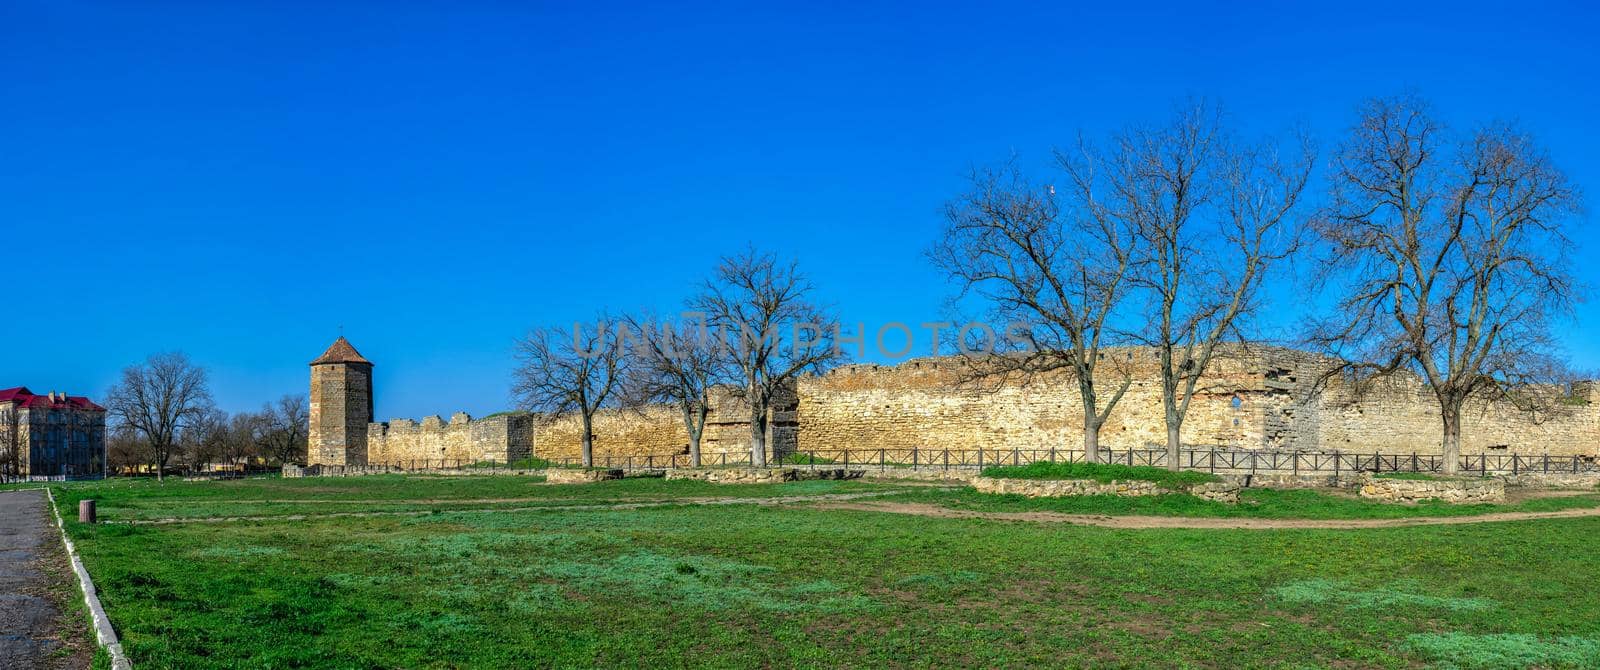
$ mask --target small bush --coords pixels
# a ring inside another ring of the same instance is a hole
[[[982,476],[997,478],[1048,480],[1083,479],[1106,483],[1118,480],[1154,482],[1166,488],[1176,489],[1191,485],[1221,481],[1220,477],[1209,473],[1190,471],[1171,471],[1158,467],[1089,463],[1068,463],[1036,462],[1023,466],[997,466],[983,469]]]

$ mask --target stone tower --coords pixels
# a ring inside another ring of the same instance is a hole
[[[311,362],[310,403],[310,422],[307,465],[364,465],[367,461],[367,428],[373,418],[372,363],[363,358],[344,337],[340,336],[321,356]]]

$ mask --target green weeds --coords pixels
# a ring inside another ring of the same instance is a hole
[[[1221,481],[1216,475],[1194,471],[1172,471],[1157,467],[1074,462],[1070,463],[1040,461],[1021,466],[998,466],[986,468],[982,471],[983,476],[997,478],[1046,480],[1065,479],[1083,479],[1106,483],[1118,480],[1131,481],[1150,481],[1169,489],[1177,489],[1196,484]]]

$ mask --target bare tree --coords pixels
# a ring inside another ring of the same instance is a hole
[[[700,294],[690,301],[691,307],[704,314],[709,328],[714,329],[723,360],[738,378],[751,413],[751,465],[765,467],[769,411],[774,397],[791,389],[801,372],[821,372],[844,356],[835,344],[841,329],[836,319],[825,309],[809,299],[813,287],[793,262],[781,263],[774,254],[759,253],[752,249],[742,254],[723,258]]]
[[[1021,338],[1025,345],[1013,355],[989,355],[1000,338],[990,331],[982,348],[957,341],[957,350],[967,356],[967,369],[980,376],[1020,377],[1025,381],[1038,374],[1065,371],[1075,378],[1080,395],[1084,426],[1082,440],[1088,461],[1099,460],[1099,431],[1133,380],[1126,366],[1112,358],[1114,381],[1109,394],[1102,396],[1096,373],[1106,359],[1101,353],[1115,324],[1110,320],[1127,295],[1133,247],[1130,223],[1101,204],[1096,195],[1096,166],[1086,149],[1083,157],[1056,154],[1071,184],[1065,212],[1053,187],[1030,183],[1013,164],[1003,169],[977,172],[971,177],[972,189],[946,207],[943,235],[928,252],[931,260],[961,286],[958,298],[974,292],[988,302],[998,323],[1007,324],[1008,336]],[[1010,324],[1027,324],[1013,332]]]
[[[625,346],[617,341],[615,330],[605,317],[601,316],[593,330],[575,322],[570,334],[558,328],[537,328],[515,344],[515,353],[519,363],[513,374],[512,393],[521,408],[540,413],[546,423],[562,417],[577,415],[581,423],[581,452],[583,467],[593,467],[593,418],[600,409],[614,405],[629,362]]]
[[[107,392],[107,413],[121,424],[142,434],[151,452],[159,480],[176,447],[180,432],[212,405],[205,370],[193,364],[185,354],[174,352],[152,355],[145,362],[125,368],[118,383]]]
[[[678,408],[686,429],[691,467],[700,467],[702,439],[710,405],[710,392],[717,385],[729,379],[726,362],[708,332],[703,315],[693,315],[698,320],[687,320],[676,324],[649,315],[627,318],[627,325],[638,340],[634,343],[635,357],[623,395],[624,404],[637,407],[653,403],[665,403]]]
[[[248,464],[265,453],[266,439],[269,423],[268,418],[261,413],[249,412],[242,412],[232,415],[229,422],[226,446],[222,458],[232,465]]]
[[[150,464],[151,450],[138,431],[125,425],[118,425],[108,431],[106,455],[107,462],[106,467],[109,472],[119,472],[125,470],[136,470],[139,466]]]
[[[274,404],[264,404],[259,416],[264,425],[260,427],[260,439],[268,454],[280,463],[302,462],[306,456],[309,415],[306,397],[301,394],[285,394]]]
[[[216,408],[205,408],[180,430],[179,434],[177,455],[190,472],[199,472],[223,457],[227,449],[229,436],[229,417],[226,412]]]
[[[8,478],[21,476],[23,455],[28,448],[25,428],[21,422],[21,412],[15,403],[0,404],[0,483],[5,482]]]
[[[1335,316],[1314,336],[1347,362],[1344,368],[1381,376],[1403,371],[1420,376],[1440,404],[1445,472],[1459,470],[1461,410],[1468,398],[1516,401],[1528,383],[1541,380],[1552,367],[1554,345],[1548,328],[1552,316],[1570,310],[1577,296],[1566,258],[1570,244],[1561,224],[1578,209],[1581,196],[1530,137],[1508,124],[1489,124],[1458,140],[1451,139],[1421,98],[1409,96],[1369,101],[1333,160],[1332,202],[1315,228],[1331,249],[1326,270],[1342,289]]]
[[[1168,468],[1179,469],[1183,426],[1197,386],[1229,341],[1244,341],[1243,326],[1259,307],[1261,288],[1273,266],[1294,254],[1301,246],[1303,223],[1295,214],[1313,165],[1313,150],[1304,137],[1286,158],[1278,141],[1269,139],[1253,145],[1238,142],[1226,132],[1219,113],[1201,102],[1182,108],[1167,125],[1132,129],[1119,135],[1104,162],[1104,194],[1091,211],[1126,224],[1133,230],[1138,248],[1132,286],[1146,299],[1148,325],[1134,334],[1155,350],[1162,391]]]

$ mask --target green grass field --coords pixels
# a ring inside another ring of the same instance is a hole
[[[1154,482],[1163,488],[1177,490],[1189,485],[1221,481],[1220,477],[1209,473],[1194,471],[1172,471],[1158,467],[1078,462],[1051,462],[1040,461],[1020,466],[999,466],[984,468],[982,476],[998,478],[1044,480],[1084,479],[1107,483],[1118,480]]]
[[[113,482],[57,485],[58,503],[69,513],[83,496],[97,498],[105,524],[69,526],[136,667],[340,668],[1002,666],[1261,668],[1600,668],[1599,517],[1356,530],[1118,529],[816,508],[811,502],[597,508],[607,502],[685,503],[709,498],[884,494],[870,501],[909,501],[955,508],[1286,518],[1371,518],[1481,514],[1514,506],[1385,506],[1315,493],[1251,491],[1236,509],[1177,496],[1042,501],[888,484],[821,481],[746,487],[643,479],[557,487],[521,477],[417,478],[387,477],[220,482]],[[307,518],[151,525],[114,522],[241,515],[243,509],[267,517],[308,514]],[[1515,507],[1533,510],[1600,505],[1594,496],[1531,500]],[[411,515],[325,516],[374,508]]]

